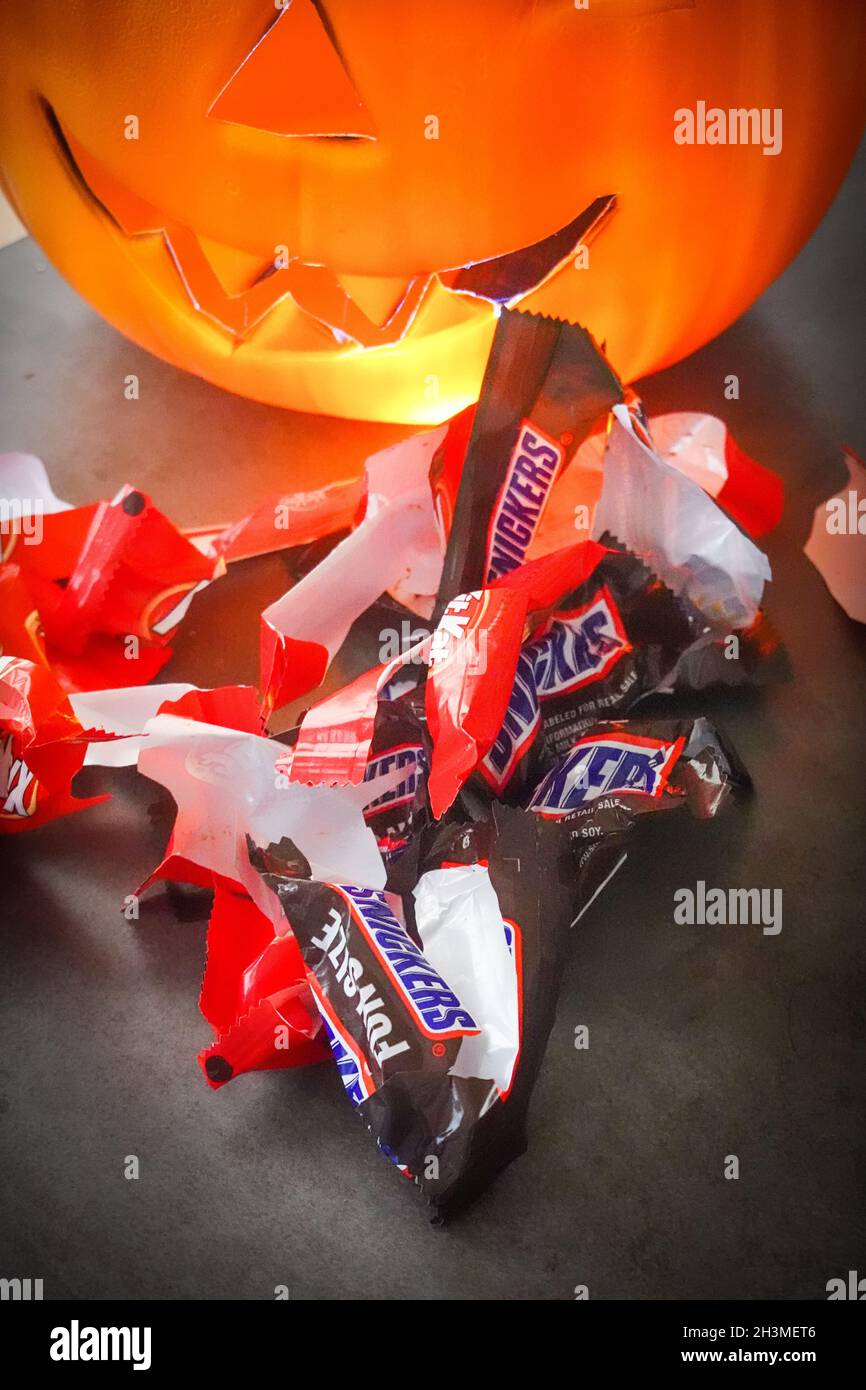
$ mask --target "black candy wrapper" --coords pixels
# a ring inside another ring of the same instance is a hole
[[[527,1110],[554,1020],[565,951],[572,896],[571,869],[565,840],[559,829],[522,810],[498,805],[483,823],[442,825],[433,835],[422,859],[422,872],[448,864],[473,863],[486,858],[502,917],[512,933],[521,1004],[520,1049],[509,1092],[492,1100],[490,1083],[474,1078],[450,1077],[447,1090],[437,1089],[426,1077],[420,1088],[408,1072],[394,1077],[360,1106],[361,1114],[382,1145],[399,1154],[415,1178],[437,1222],[451,1216],[482,1192],[509,1163],[527,1149]],[[429,1177],[431,1157],[437,1160],[435,1177]]]
[[[383,1153],[418,1185],[435,1223],[449,1218],[487,1187],[527,1146],[527,1111],[553,1022],[571,926],[583,913],[624,853],[623,846],[643,814],[687,806],[697,817],[715,816],[734,788],[748,786],[748,775],[721,735],[705,719],[620,721],[594,726],[543,778],[522,808],[474,801],[469,788],[446,820],[419,826],[412,832],[411,877],[418,884],[432,871],[473,866],[487,871],[496,899],[496,920],[507,936],[519,1003],[519,1046],[507,1086],[497,1086],[489,1077],[463,1074],[456,1064],[464,1041],[480,1035],[479,1022],[424,950],[414,924],[408,880],[403,884],[403,912],[396,898],[371,889],[310,881],[290,845],[251,857],[277,896],[300,948],[310,984],[347,1092]]]
[[[622,398],[621,384],[588,332],[577,324],[517,311],[503,309],[496,328],[455,498],[439,498],[440,516],[453,512],[434,618],[438,620],[448,602],[458,594],[476,591],[524,562],[556,479],[601,418]],[[437,492],[438,460],[433,458],[432,482]]]

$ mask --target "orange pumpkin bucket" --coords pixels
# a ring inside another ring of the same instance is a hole
[[[379,420],[437,423],[476,398],[500,302],[576,320],[589,326],[627,382],[694,351],[742,312],[795,254],[826,208],[856,148],[866,109],[866,6],[850,0],[539,0],[366,1],[250,0],[219,6],[116,0],[9,0],[0,14],[0,38],[6,57],[0,84],[0,170],[14,207],[60,271],[106,319],[144,348],[231,391],[296,409]]]

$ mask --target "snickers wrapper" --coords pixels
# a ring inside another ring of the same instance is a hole
[[[354,886],[320,883],[267,873],[264,881],[276,892],[304,958],[309,981],[347,1093],[384,1154],[415,1181],[429,1205],[431,1219],[440,1222],[484,1189],[526,1146],[526,1113],[554,1015],[564,938],[571,908],[569,839],[558,827],[522,809],[499,807],[481,824],[431,826],[424,840],[418,891],[433,876],[476,875],[467,919],[447,918],[447,895],[442,898],[441,932],[433,933],[437,886],[426,892],[420,942],[402,924],[384,893]],[[442,968],[445,962],[474,993],[471,1008]],[[497,980],[496,990],[485,988],[485,980]]]
[[[364,821],[375,835],[380,852],[389,871],[394,872],[428,818],[426,782],[431,756],[431,745],[423,710],[423,690],[409,690],[397,700],[381,700],[377,708],[372,742],[364,780],[370,782],[398,770],[402,774],[397,784],[364,807]]]
[[[564,754],[581,734],[601,720],[623,715],[648,694],[668,686],[677,678],[680,659],[709,631],[705,619],[689,605],[682,602],[633,555],[610,550],[603,555],[590,577],[560,596],[543,627],[522,647],[506,714],[498,735],[478,765],[478,775],[492,794],[514,801]]]
[[[501,1171],[526,1150],[529,1105],[554,1020],[573,900],[570,838],[559,826],[519,809],[496,805],[481,822],[443,825],[432,830],[424,861],[427,870],[486,861],[512,966],[517,994],[518,1041],[508,1081],[483,1099],[479,1082],[452,1077],[452,1108],[439,1112],[434,1134],[416,1137],[416,1146],[439,1157],[438,1175],[432,1165],[416,1169],[434,1221],[451,1216],[486,1189]],[[366,1102],[367,1113],[386,1129],[407,1100],[399,1080]]]
[[[301,950],[311,988],[325,1023],[356,1071],[349,1084],[348,1066],[340,1072],[355,1101],[362,1099],[398,1071],[410,1071],[442,1077],[455,1059],[461,1038],[479,1032],[475,1020],[403,927],[382,891],[350,885],[331,884],[280,875],[264,874],[265,881],[276,893]]]
[[[687,807],[697,819],[714,818],[734,791],[750,789],[751,783],[746,769],[722,733],[703,717],[678,720],[638,719],[602,723],[587,731],[550,769],[527,798],[527,807],[543,820],[556,823],[568,836],[573,865],[574,925],[625,860],[625,843],[644,814]]]
[[[511,310],[501,311],[474,418],[450,526],[436,609],[436,619],[455,595],[478,590],[524,563],[556,480],[595,425],[622,397],[621,385],[588,332],[577,324]],[[431,475],[435,493],[452,472],[434,456]],[[450,507],[438,496],[437,509],[441,521],[450,514]]]

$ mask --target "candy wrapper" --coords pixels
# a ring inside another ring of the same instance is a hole
[[[370,754],[363,780],[369,785],[398,774],[397,782],[365,805],[363,815],[376,837],[377,845],[389,871],[388,888],[399,878],[400,864],[428,820],[426,787],[431,755],[430,739],[417,690],[411,689],[398,699],[378,703]]]
[[[173,526],[144,493],[127,485],[111,500],[83,509],[70,508],[51,493],[41,463],[29,456],[7,455],[0,457],[0,487],[8,508],[13,502],[21,514],[5,524],[4,564],[0,568],[0,589],[5,593],[0,638],[4,649],[52,667],[59,682],[68,690],[140,683],[151,679],[170,655],[165,646],[182,619],[195,593],[225,570],[221,556],[206,556]]]
[[[72,794],[71,781],[83,765],[88,748],[85,732],[65,694],[49,671],[28,661],[0,655],[0,833],[12,833],[36,827],[58,817],[79,811],[107,798],[77,798]]]
[[[342,883],[315,882],[300,875],[297,860],[282,872],[272,855],[263,880],[276,895],[305,964],[308,980],[348,1096],[384,1154],[415,1180],[437,1222],[452,1214],[491,1182],[525,1148],[529,1100],[552,1025],[567,933],[611,875],[610,862],[622,862],[622,844],[643,814],[687,805],[701,818],[716,814],[735,785],[748,785],[745,772],[719,735],[703,720],[597,725],[542,781],[523,810],[497,805],[472,821],[433,824],[423,837],[412,907],[375,890]]]
[[[263,614],[261,681],[268,713],[318,685],[354,620],[386,589],[417,614],[443,616],[448,600],[481,588],[525,559],[541,521],[554,484],[592,428],[622,394],[616,377],[584,328],[556,320],[504,310],[500,318],[478,408],[464,412],[446,426],[420,434],[367,461],[367,510],[357,529],[314,570]],[[495,628],[494,613],[517,612],[520,604],[503,596],[485,597],[486,627]],[[444,650],[450,625],[443,625],[434,649],[434,658]],[[464,615],[451,610],[451,628]]]
[[[604,554],[588,579],[561,596],[540,634],[522,648],[506,716],[494,743],[479,764],[479,772],[496,795],[514,794],[600,717],[625,712],[646,695],[660,688],[675,669],[678,661],[707,628],[700,616],[687,610],[637,558],[627,553]]]
[[[631,837],[649,813],[682,809],[712,818],[749,778],[723,736],[703,718],[634,718],[634,707],[649,695],[749,683],[778,674],[781,647],[759,604],[770,567],[751,539],[777,520],[781,491],[710,416],[647,417],[583,327],[502,308],[478,405],[367,460],[362,478],[260,504],[229,525],[180,531],[135,487],[86,509],[56,499],[38,460],[0,457],[0,491],[32,500],[3,535],[0,695],[2,830],[40,822],[88,804],[72,796],[72,779],[82,766],[138,767],[175,807],[164,855],[138,892],[177,882],[213,893],[200,1007],[213,1032],[198,1061],[212,1089],[250,1071],[335,1063],[349,1098],[382,1152],[419,1190],[435,1223],[454,1215],[527,1147],[529,1102],[552,1025],[565,955],[579,937],[570,931],[625,861]],[[261,613],[260,686],[148,685],[194,595],[236,559],[293,546],[294,586]],[[297,727],[269,737],[271,715],[318,687],[354,622],[380,605],[413,618],[413,642],[308,709]]]
[[[276,922],[275,906],[248,862],[248,838],[263,848],[288,838],[304,858],[314,874],[328,880],[336,876],[382,889],[387,875],[373,834],[364,821],[363,808],[401,782],[402,772],[399,767],[356,788],[304,787],[289,783],[275,765],[283,746],[256,735],[162,713],[147,723],[137,768],[145,775],[167,788],[177,805],[178,813],[167,855],[143,887],[159,878],[181,878],[210,886],[214,875],[243,887],[263,914]]]
[[[244,1071],[303,1065],[328,1057],[296,944],[283,923],[276,900],[249,861],[251,851],[261,866],[289,860],[306,874],[339,874],[384,887],[387,871],[370,822],[393,849],[399,844],[396,816],[402,817],[405,843],[412,820],[411,798],[404,790],[413,777],[402,738],[407,729],[417,738],[408,709],[382,719],[383,752],[360,788],[348,790],[291,786],[275,766],[285,746],[261,736],[257,695],[249,686],[208,690],[166,685],[143,691],[101,692],[75,697],[77,707],[95,723],[117,735],[117,743],[93,745],[87,750],[89,763],[110,767],[137,763],[140,771],[169,791],[178,811],[164,857],[137,892],[141,894],[160,880],[179,881],[214,890],[200,1005],[217,1037],[199,1058],[209,1084],[217,1088]]]
[[[296,941],[290,932],[276,933],[272,923],[237,885],[216,878],[207,938],[207,962],[200,998],[200,1009],[214,1030],[215,1040],[199,1054],[199,1061],[209,1086],[216,1090],[235,1077],[252,1070],[287,1069],[327,1060],[330,1055]]]
[[[440,521],[448,532],[432,637],[312,709],[303,723],[289,777],[301,781],[359,782],[364,773],[378,698],[403,665],[427,663],[426,715],[433,743],[429,790],[433,815],[442,815],[476,766],[500,795],[539,736],[556,751],[597,719],[622,714],[655,690],[752,680],[780,645],[756,607],[769,569],[765,557],[695,481],[657,456],[638,402],[619,404],[620,386],[588,334],[576,326],[507,311],[500,318],[478,408],[457,418],[440,442],[430,468]],[[629,543],[651,566],[621,556],[588,582],[603,549],[575,546],[526,562],[562,467],[591,441],[600,414],[610,431],[604,454],[605,485],[594,528],[615,544]],[[714,643],[729,624],[742,629],[743,665],[727,662]],[[694,466],[695,423],[690,436],[668,429],[668,445]],[[463,439],[468,447],[462,471],[456,461]],[[608,467],[618,481],[622,496],[608,480]],[[530,441],[527,420],[540,431]],[[531,633],[532,617],[545,621]]]
[[[460,476],[438,595],[437,614],[457,595],[474,591],[515,569],[525,561],[558,477],[597,423],[622,396],[620,383],[585,329],[562,321],[505,310],[499,319]],[[450,474],[446,464],[441,459],[433,463],[441,486]]]
[[[528,813],[507,810],[508,823],[492,827],[488,840],[489,865],[470,861],[446,868],[436,853],[418,886],[421,943],[412,938],[382,894],[344,884],[315,883],[277,874],[266,875],[299,942],[309,978],[347,1094],[384,1154],[419,1185],[437,1221],[455,1212],[525,1148],[524,1121],[530,1093],[553,1016],[567,893],[534,852],[533,840],[553,838],[548,829]],[[513,872],[518,851],[528,858],[528,870],[517,882]]]
[[[724,422],[713,416],[690,412],[675,412],[652,418],[648,423],[649,443],[664,461],[684,474],[697,484],[724,509],[750,537],[760,537],[774,528],[782,517],[783,489],[781,478],[748,456],[729,432]]]
[[[843,455],[848,477],[843,488],[816,508],[804,553],[820,573],[832,595],[852,620],[866,623],[866,525],[863,502],[866,491],[866,464],[850,448],[846,448]]]
[[[85,766],[117,768],[135,765],[146,737],[142,730],[159,714],[185,716],[204,725],[209,721],[224,728],[254,732],[261,731],[258,696],[252,687],[225,687],[211,691],[179,683],[65,694],[46,667],[10,657],[0,657],[0,736],[3,740],[2,772],[8,805],[1,825],[4,830],[32,828],[54,818],[104,801],[108,797],[78,798],[71,791],[72,778]]]
[[[744,766],[722,735],[704,718],[683,721],[633,720],[597,724],[558,758],[528,796],[527,807],[543,819],[556,821],[569,835],[575,870],[574,922],[578,921],[623,862],[626,855],[622,848],[640,816],[653,812],[687,807],[697,819],[715,817],[733,790],[749,790],[751,783]]]
[[[441,816],[490,747],[505,719],[521,648],[533,615],[551,605],[556,595],[585,579],[605,551],[593,542],[584,542],[521,566],[487,588],[454,598],[446,607],[434,631],[407,652],[358,678],[349,686],[311,708],[301,724],[294,751],[283,763],[290,780],[306,783],[359,783],[364,777],[379,700],[402,671],[424,663],[430,668],[425,687],[425,715],[432,738],[432,757],[428,788],[434,816]]]
[[[772,576],[767,558],[728,518],[696,482],[664,462],[638,433],[627,410],[620,406],[614,408],[604,467],[604,487],[595,518],[595,536],[611,535],[643,558],[674,592],[688,599],[721,632],[747,627],[756,620],[765,584]]]
[[[264,502],[240,520],[222,527],[200,527],[186,533],[175,526],[141,490],[126,485],[110,500],[77,509],[54,494],[41,461],[30,455],[4,454],[0,462],[0,650],[50,666],[65,691],[78,691],[142,684],[152,679],[171,654],[168,646],[197,592],[224,573],[227,563],[287,547],[301,546],[356,521],[364,493],[358,480],[342,481],[314,492],[297,492]]]
[[[262,614],[261,657],[261,684],[267,714],[319,685],[353,622],[387,590],[403,597],[411,609],[425,611],[424,595],[434,595],[441,568],[441,554],[428,479],[431,456],[445,433],[445,428],[418,435],[367,460],[367,499],[364,514],[356,529],[307,575]]]
[[[428,788],[432,814],[441,817],[470,777],[485,784],[490,794],[513,801],[587,728],[602,718],[624,714],[652,693],[784,676],[784,664],[775,632],[760,618],[738,637],[742,660],[728,661],[706,617],[685,599],[679,600],[637,557],[585,542],[516,568],[486,588],[450,601],[432,635],[403,656],[358,678],[356,682],[313,707],[302,722],[293,756],[283,761],[289,778],[303,783],[362,781],[381,695],[402,669],[423,660],[429,669],[424,690],[424,712],[432,743]]]

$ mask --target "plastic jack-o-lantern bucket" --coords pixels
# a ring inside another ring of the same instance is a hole
[[[143,347],[230,390],[287,407],[381,420],[438,421],[475,398],[501,302],[579,320],[589,326],[627,381],[681,357],[721,330],[780,272],[822,215],[854,151],[864,118],[866,7],[861,0],[443,0],[235,0],[230,4],[135,0],[7,0],[0,12],[0,166],[6,191],[23,220],[65,277],[109,321]]]

